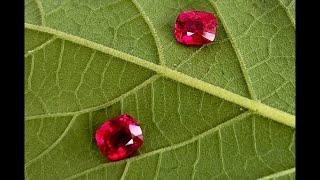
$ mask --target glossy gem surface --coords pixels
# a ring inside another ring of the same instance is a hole
[[[143,136],[142,131],[135,119],[128,115],[124,114],[110,119],[103,124],[97,129],[95,137],[99,148],[102,153],[107,159],[111,161],[115,161],[130,157],[136,153],[143,143]]]
[[[192,45],[199,46],[213,42],[215,38],[217,29],[217,25],[218,25],[216,17],[211,13],[203,11],[186,11],[179,14],[176,20],[174,31],[175,37],[177,41],[183,44],[188,45]]]

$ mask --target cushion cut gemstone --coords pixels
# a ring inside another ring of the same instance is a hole
[[[186,11],[179,14],[176,20],[174,31],[175,37],[177,41],[183,44],[188,45],[194,45],[198,46],[210,43],[214,41],[216,34],[217,29],[217,25],[218,25],[216,17],[211,13],[202,11]]]
[[[108,160],[115,161],[130,157],[136,153],[143,143],[143,136],[142,131],[135,119],[128,115],[124,114],[110,119],[103,124],[97,129],[95,137],[99,148],[102,153]]]

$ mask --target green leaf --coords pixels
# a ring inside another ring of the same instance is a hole
[[[137,0],[54,1],[44,0],[27,0],[25,5],[25,179],[260,179],[294,179],[295,165],[295,1],[283,0],[254,1],[214,0],[197,1],[193,0],[167,0],[159,1]],[[139,120],[144,134],[145,141],[137,156],[116,162],[107,162],[96,147],[94,136],[95,130],[107,119],[123,113],[128,113]],[[180,11],[190,9],[210,11],[218,16],[219,26],[216,41],[211,45],[198,48],[184,46],[175,42],[172,31],[176,16]]]

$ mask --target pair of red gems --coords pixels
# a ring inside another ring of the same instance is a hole
[[[142,131],[139,125],[135,119],[130,116],[125,114],[126,115],[121,115],[108,120],[96,131],[96,135],[95,137],[99,148],[102,153],[108,160],[115,161],[127,158],[133,156],[142,145],[144,141]],[[179,14],[176,21],[175,25],[174,30],[175,37],[178,42],[188,46],[191,45],[198,46],[208,44],[214,41],[216,35],[217,27],[217,22],[216,18],[212,13],[201,11],[186,11]]]

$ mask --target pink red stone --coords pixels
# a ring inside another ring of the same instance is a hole
[[[110,119],[103,124],[97,129],[95,139],[96,137],[97,144],[99,148],[102,153],[108,160],[115,161],[130,157],[136,153],[143,143],[143,136],[142,131],[135,119],[128,115],[124,114]]]
[[[183,44],[188,45],[194,45],[198,46],[210,43],[214,41],[216,34],[217,29],[217,25],[218,25],[216,17],[211,13],[203,11],[186,11],[179,14],[176,20],[174,31],[175,37],[177,41]]]

